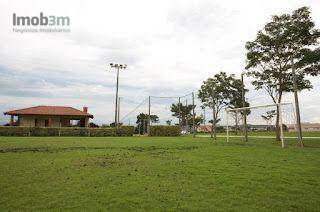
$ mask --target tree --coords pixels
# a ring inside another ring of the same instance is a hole
[[[213,120],[215,120],[215,122],[212,126],[212,132],[214,132],[214,136],[216,139],[216,130],[213,129],[215,125],[218,121],[218,115],[222,108],[226,107],[226,106],[230,105],[230,100],[234,94],[232,90],[232,84],[236,77],[232,74],[228,76],[225,72],[221,72],[217,74],[212,78],[209,78],[205,81],[202,84],[198,94],[198,98],[201,100],[202,104],[204,107],[208,107],[212,109],[213,116]]]
[[[215,125],[216,124],[219,122],[220,122],[220,120],[222,119],[218,118],[217,117]],[[209,123],[213,124],[213,119],[212,119],[208,121]]]
[[[197,130],[197,126],[198,128],[202,122],[203,124],[203,120],[204,120],[202,115],[199,116],[195,116],[195,126]],[[192,125],[192,116],[189,122],[188,120],[188,123],[190,123],[190,128]]]
[[[188,125],[192,124],[192,119],[193,113],[192,115],[193,108],[194,106],[190,104],[191,105],[183,105],[182,103],[178,103],[176,104],[172,104],[171,107],[172,116],[179,118],[180,118],[181,124],[182,127]],[[180,111],[179,109],[180,107]],[[191,123],[190,121],[191,119]]]
[[[148,123],[149,117],[149,115],[144,113],[140,113],[137,117],[137,122],[136,120],[137,127],[139,134],[143,134],[147,132]],[[150,118],[150,122],[153,123],[158,123],[159,121],[159,117],[156,115],[152,115],[151,113]]]
[[[255,78],[252,82],[256,90],[264,89],[275,104],[280,104],[284,92],[293,92],[293,84],[292,75],[290,70],[294,65],[296,69],[296,79],[298,92],[305,89],[312,90],[312,86],[307,76],[318,76],[320,73],[320,48],[317,46],[320,35],[319,29],[315,29],[315,25],[310,16],[309,8],[303,7],[296,10],[291,14],[285,14],[278,16],[273,16],[272,21],[266,24],[263,30],[259,31],[255,40],[251,42],[246,42],[247,55],[246,53],[247,61],[246,69],[248,70],[247,75]],[[276,123],[276,139],[280,141],[279,118],[279,108],[277,108]]]
[[[183,105],[182,103],[178,103],[176,104],[172,104],[171,107],[172,116],[179,118],[180,116],[181,126],[184,127],[191,128],[193,124],[193,108],[196,106],[190,105]],[[202,122],[203,124],[203,117],[202,115],[198,116],[197,117],[195,113],[195,128],[197,128]],[[180,107],[180,114],[179,111],[179,105]]]
[[[260,116],[266,121],[268,125],[271,125],[272,120],[277,113],[276,114],[276,110],[272,110],[268,111],[263,115]]]

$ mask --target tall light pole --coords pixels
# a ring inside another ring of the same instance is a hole
[[[181,103],[181,99],[182,98],[178,97],[178,109],[179,117],[179,121],[180,133],[181,131],[181,106],[180,108]]]
[[[119,126],[118,125],[118,118],[117,120],[118,114],[118,95],[119,79],[119,70],[122,69],[126,69],[127,65],[125,64],[116,64],[110,63],[110,67],[116,69],[117,73],[116,90],[116,94],[115,111],[115,127]]]
[[[193,128],[193,137],[194,139],[196,134],[195,121],[195,107],[194,96],[194,92],[192,92],[192,107],[193,107],[192,111],[193,115],[192,113]]]

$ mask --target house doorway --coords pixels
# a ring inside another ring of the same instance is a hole
[[[50,120],[46,119],[44,125],[45,123],[45,127],[49,127],[49,121]]]

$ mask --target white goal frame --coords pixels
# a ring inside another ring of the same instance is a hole
[[[232,112],[236,112],[249,109],[254,109],[259,108],[270,107],[274,106],[279,108],[279,118],[280,136],[282,148],[286,147],[285,146],[284,140],[283,125],[282,110],[282,106],[287,105],[294,105],[291,103],[279,103],[275,104],[270,104],[254,106],[249,107],[245,107],[230,109],[227,108],[225,111],[226,111],[226,120],[227,128],[226,126],[227,136],[227,142],[229,142],[229,113]],[[294,116],[296,115],[293,112]]]

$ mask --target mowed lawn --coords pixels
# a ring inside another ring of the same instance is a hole
[[[225,138],[219,138],[215,144],[208,138],[177,137],[173,138],[147,137],[108,137],[102,138],[68,137],[0,137],[0,211],[66,209],[77,211],[82,210],[100,210],[117,211],[140,210],[148,211],[181,210],[196,210],[277,211],[287,210],[298,211],[320,211],[320,140],[316,139],[305,140],[306,147],[302,149],[296,146],[296,140],[291,140],[287,148],[281,149],[279,144],[269,139],[252,139],[247,143],[243,143],[240,138],[232,138],[230,143],[225,143]]]

